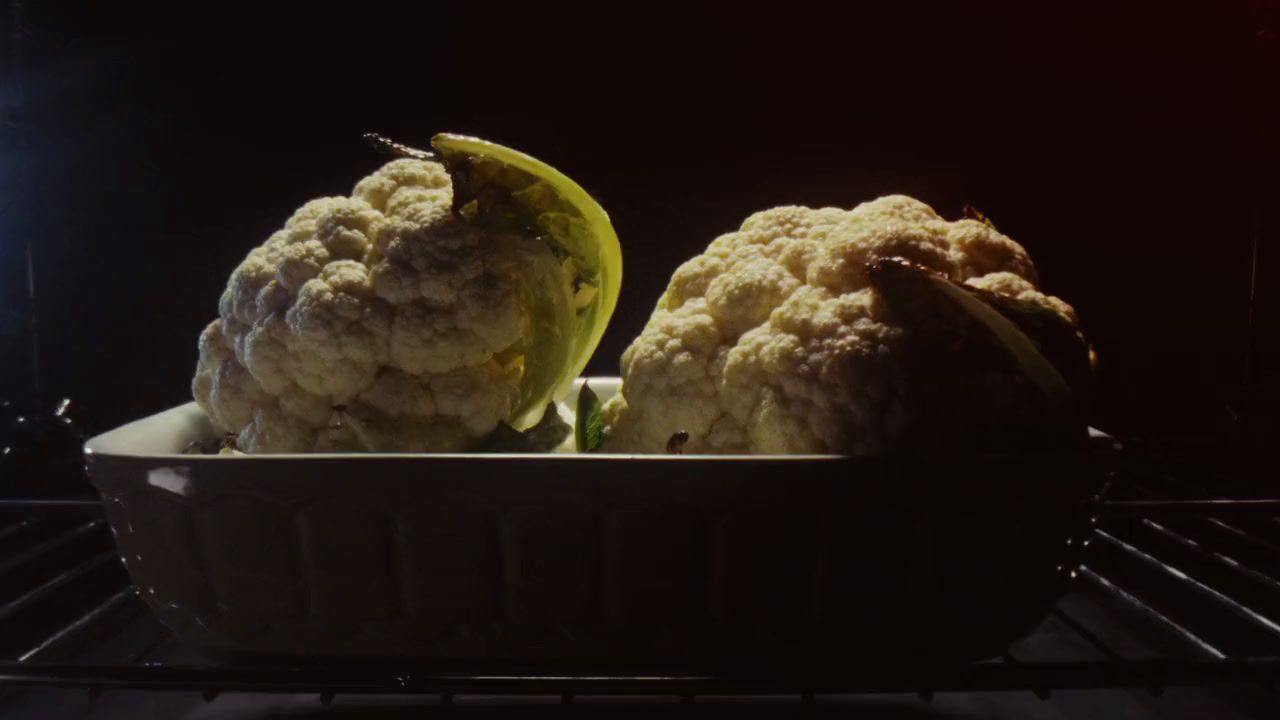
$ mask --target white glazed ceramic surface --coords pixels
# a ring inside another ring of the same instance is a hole
[[[216,657],[250,659],[267,657],[564,663],[847,658],[849,652],[987,655],[1036,625],[1060,588],[1055,573],[1080,500],[1096,484],[1083,464],[1055,459],[856,460],[834,456],[382,455],[203,456],[181,454],[189,442],[216,434],[197,406],[188,403],[99,436],[87,444],[91,478],[101,493],[120,553],[142,598],[179,637]],[[597,378],[589,383],[604,398],[616,391],[617,378]]]

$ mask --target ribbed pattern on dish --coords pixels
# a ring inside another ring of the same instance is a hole
[[[1056,571],[1087,478],[1078,463],[1000,459],[887,463],[795,458],[505,458],[497,456],[419,458],[203,459],[175,468],[174,460],[94,456],[92,470],[125,563],[142,597],[177,635],[214,655],[596,662],[811,657],[858,652],[961,655],[992,653],[1036,624],[1060,589]]]

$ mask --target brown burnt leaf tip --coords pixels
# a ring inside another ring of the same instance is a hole
[[[432,152],[409,146],[377,133],[367,132],[362,135],[363,139],[377,151],[397,157],[424,160],[434,160],[436,155]]]
[[[963,218],[977,221],[983,223],[995,231],[996,227],[989,217],[984,214],[971,204],[966,203],[962,208],[961,214]]]

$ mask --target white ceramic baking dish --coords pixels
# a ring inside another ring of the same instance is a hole
[[[1081,520],[1080,504],[1098,485],[1094,465],[1086,455],[868,459],[830,456],[436,455],[286,455],[225,457],[181,454],[190,441],[215,434],[198,407],[188,403],[95,437],[87,445],[90,474],[102,497],[120,552],[141,597],[174,633],[211,656],[246,661],[269,658],[532,663],[675,663],[734,660],[841,660],[860,653],[978,657],[996,653],[1043,618],[1058,593],[1067,537]],[[605,399],[617,390],[617,378],[593,378],[590,386]]]

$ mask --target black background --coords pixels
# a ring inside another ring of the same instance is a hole
[[[886,193],[911,193],[950,218],[971,202],[1032,252],[1046,289],[1073,302],[1102,358],[1099,425],[1122,433],[1175,434],[1231,427],[1230,416],[1250,408],[1246,354],[1254,346],[1254,394],[1275,389],[1265,370],[1275,315],[1259,308],[1249,330],[1250,260],[1257,237],[1262,308],[1273,291],[1278,121],[1274,2],[1027,4],[1012,7],[887,2],[830,12],[788,2],[734,5],[419,3],[410,10],[353,2],[297,8],[206,4],[199,9],[6,4],[0,290],[5,295],[4,395],[30,392],[21,247],[29,237],[35,257],[40,384],[77,401],[88,430],[96,431],[188,399],[197,333],[210,320],[229,271],[300,204],[313,196],[342,194],[382,161],[358,139],[368,129],[421,145],[437,130],[475,134],[524,150],[570,174],[601,200],[615,221],[625,252],[625,281],[617,315],[588,371],[611,375],[675,266],[757,210],[784,203],[850,206]]]

